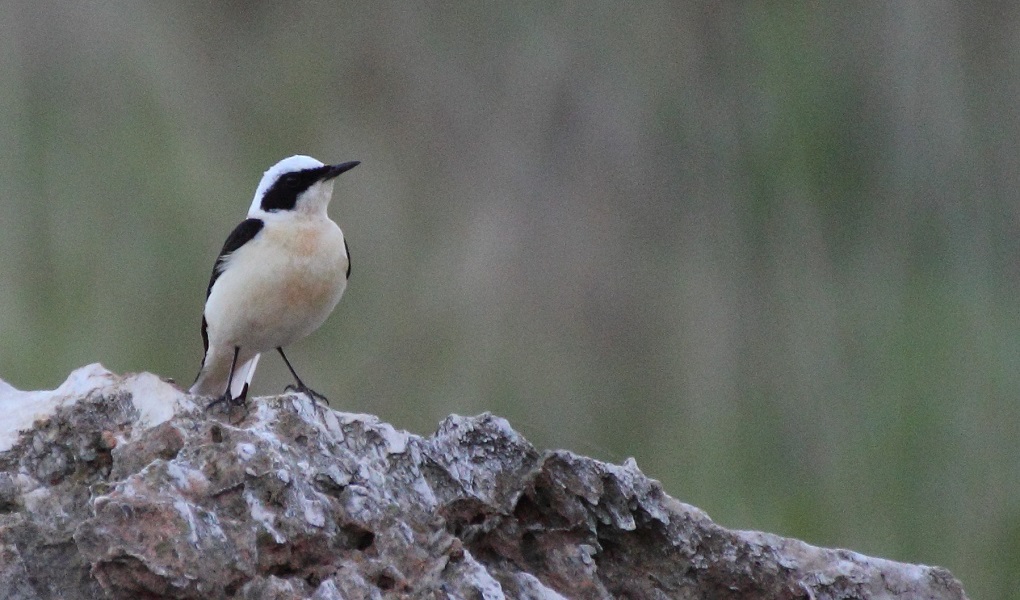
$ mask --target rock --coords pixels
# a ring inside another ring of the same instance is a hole
[[[764,533],[733,531],[717,526],[701,511],[669,497],[630,460],[621,467],[563,451],[539,453],[504,420],[495,416],[449,417],[427,439],[400,431],[372,416],[341,413],[314,406],[305,396],[289,395],[252,399],[245,407],[218,407],[208,412],[184,392],[148,373],[118,377],[94,365],[76,372],[54,392],[22,392],[0,385],[0,410],[17,417],[0,431],[0,596],[6,599],[178,598],[182,599],[501,598],[884,598],[965,599],[961,585],[944,569],[897,563],[841,550],[830,550]]]

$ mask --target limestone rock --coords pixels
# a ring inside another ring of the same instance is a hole
[[[575,598],[868,598],[965,599],[961,585],[944,569],[891,562],[841,550],[830,550],[764,533],[731,531],[714,524],[703,512],[669,497],[631,461],[615,466],[564,451],[539,453],[504,420],[495,416],[449,417],[427,439],[400,431],[372,416],[340,413],[316,407],[302,395],[255,398],[245,407],[204,410],[192,397],[150,374],[118,377],[93,364],[76,372],[54,392],[21,392],[0,384],[0,499],[0,597],[7,599],[178,598],[182,599],[501,598],[544,599]]]

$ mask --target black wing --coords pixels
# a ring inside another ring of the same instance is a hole
[[[351,272],[351,256],[347,242],[346,238],[344,238],[345,250],[346,256],[347,254],[348,264],[346,272],[346,279],[350,280],[349,279]]]
[[[221,266],[227,256],[241,247],[254,238],[261,230],[264,226],[264,222],[259,219],[249,218],[239,224],[229,235],[215,262],[214,266],[207,289],[207,299],[215,282],[221,274]]]
[[[264,226],[264,221],[250,218],[240,223],[229,235],[215,262],[207,289],[207,299],[215,282],[221,273],[221,266],[226,257],[254,238]],[[207,354],[208,346],[207,322],[203,314],[202,331],[204,350]]]

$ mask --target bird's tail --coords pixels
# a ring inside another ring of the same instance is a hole
[[[236,369],[234,376],[231,382],[231,394],[234,399],[238,399],[242,401],[246,398],[249,387],[255,372],[256,367],[261,354],[255,354],[254,356]]]
[[[228,357],[208,355],[195,382],[189,390],[190,394],[210,396],[221,396],[227,388],[227,378],[230,373],[230,366],[233,359],[233,352]],[[230,393],[233,400],[243,400],[246,396],[261,354],[255,354],[236,366],[230,384]],[[240,361],[245,357],[239,357]]]

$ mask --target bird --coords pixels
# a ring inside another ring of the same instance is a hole
[[[297,155],[281,160],[265,171],[258,185],[246,218],[232,230],[216,259],[207,289],[201,328],[204,350],[200,371],[188,392],[195,395],[217,397],[207,408],[225,402],[235,405],[243,405],[261,354],[276,349],[296,382],[285,388],[328,403],[328,398],[305,385],[287,358],[284,348],[316,331],[332,312],[344,293],[351,272],[350,251],[342,230],[327,214],[336,177],[361,164],[358,160],[329,165],[309,156]]]

